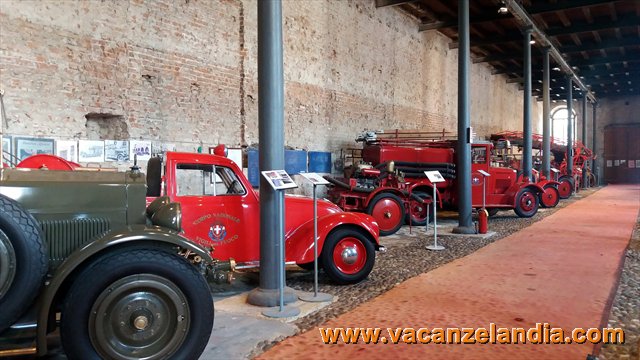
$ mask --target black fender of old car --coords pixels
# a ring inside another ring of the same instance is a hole
[[[177,232],[156,226],[134,225],[124,228],[108,232],[70,255],[59,267],[45,286],[42,294],[38,300],[37,327],[37,343],[38,355],[43,357],[47,352],[46,336],[49,328],[49,323],[52,318],[52,311],[55,310],[56,301],[64,290],[68,280],[73,278],[75,273],[94,259],[107,252],[125,247],[146,246],[165,246],[189,251],[201,257],[205,264],[213,262],[211,255],[207,250],[181,236]]]

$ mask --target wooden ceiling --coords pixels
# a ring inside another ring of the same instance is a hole
[[[640,95],[640,0],[603,1],[599,0],[521,0],[520,4],[533,20],[536,25],[559,51],[566,62],[596,98],[619,96]],[[471,59],[472,63],[489,63],[493,68],[493,74],[505,74],[510,82],[523,84],[523,36],[521,26],[510,12],[500,13],[501,0],[470,0],[470,21]],[[394,6],[419,20],[418,31],[439,31],[453,40],[449,48],[457,48],[458,32],[458,21],[457,16],[458,0],[375,0],[377,7]],[[542,100],[542,48],[534,43],[532,47],[532,94]],[[551,59],[551,99],[566,99],[567,77]],[[574,84],[573,98],[582,98],[583,92]]]

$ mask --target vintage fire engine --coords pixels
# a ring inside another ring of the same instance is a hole
[[[259,195],[252,188],[249,182],[235,163],[226,157],[207,154],[167,152],[163,159],[157,157],[150,160],[147,168],[148,202],[163,194],[173,201],[181,203],[182,209],[184,236],[202,246],[215,250],[215,258],[219,260],[234,259],[239,269],[259,266],[260,249],[259,216]],[[341,284],[356,283],[367,277],[374,265],[376,250],[385,250],[378,242],[378,227],[373,217],[363,214],[347,213],[328,201],[322,199],[318,204],[318,232],[319,260],[327,275],[335,282]],[[312,268],[314,260],[313,241],[313,211],[311,198],[287,195],[285,201],[285,255],[287,263],[294,263],[306,269]]]
[[[372,215],[378,223],[381,235],[389,235],[395,233],[405,222],[423,226],[427,220],[427,213],[434,214],[426,209],[437,203],[440,208],[455,208],[458,202],[457,193],[455,140],[444,139],[443,133],[407,132],[394,131],[390,133],[377,133],[369,132],[360,136],[356,141],[364,142],[361,152],[361,162],[355,163],[353,168],[346,172],[346,179],[327,178],[335,185],[329,192],[329,198],[344,210],[364,212]],[[518,180],[516,170],[491,166],[491,151],[494,145],[489,142],[472,144],[472,207],[477,208],[482,207],[482,197],[483,181],[486,181],[486,207],[492,215],[500,209],[513,209],[519,217],[531,217],[537,212],[541,194],[545,194],[545,189],[535,183]],[[446,181],[437,185],[437,199],[432,199],[432,183],[422,174],[426,170],[439,170]],[[492,175],[485,179],[478,170],[482,170]]]
[[[550,138],[550,150],[553,157],[551,161],[551,166],[559,171],[556,179],[558,183],[557,187],[561,199],[569,198],[576,188],[576,186],[587,187],[596,184],[596,178],[589,168],[590,161],[595,159],[593,152],[580,141],[575,141],[573,145],[573,169],[572,174],[568,174],[567,170],[566,155],[567,150],[566,141],[555,138]],[[510,148],[514,146],[521,148],[523,145],[523,133],[520,131],[506,131],[491,135],[491,139],[495,142],[508,142],[509,145],[501,155],[502,162],[519,171],[521,162],[517,155],[514,155]],[[532,134],[532,149],[537,152],[533,156],[535,165],[541,166],[543,139],[542,135],[538,134]],[[582,175],[583,171],[587,171],[587,184],[582,184]],[[540,180],[542,181],[555,179],[546,179],[541,175]]]

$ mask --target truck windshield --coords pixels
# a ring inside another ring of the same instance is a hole
[[[234,172],[230,168],[208,164],[178,164],[176,170],[176,184],[178,196],[212,196],[235,195],[242,195],[246,194],[246,190]]]

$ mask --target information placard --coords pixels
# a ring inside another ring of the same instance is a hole
[[[424,171],[424,173],[427,177],[430,182],[435,183],[444,182],[445,180],[439,171],[435,170],[436,171]]]
[[[300,175],[302,176],[315,185],[327,185],[331,183],[317,173],[301,173]]]
[[[262,171],[261,173],[269,183],[275,190],[281,190],[288,189],[297,188],[298,186],[291,178],[285,170],[270,170],[268,171]]]
[[[482,170],[478,170],[479,173],[484,176],[487,177],[491,176],[490,174]]]
[[[550,170],[555,173],[559,173],[560,171],[557,169],[553,167],[551,167]]]

